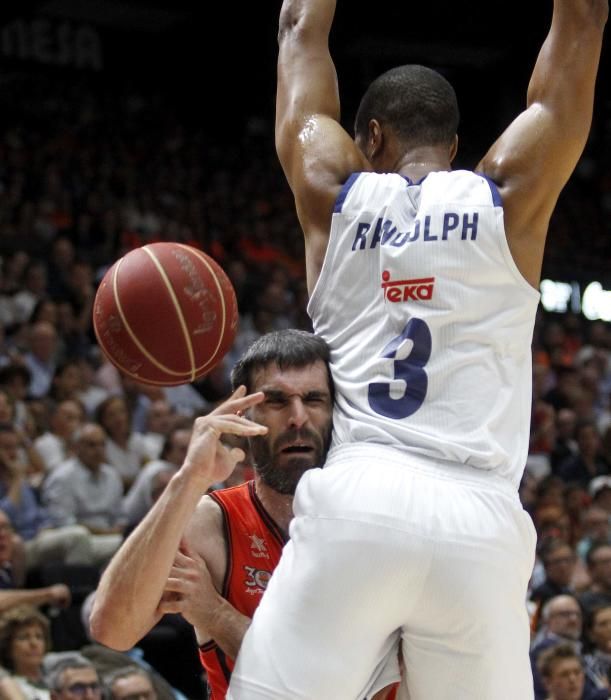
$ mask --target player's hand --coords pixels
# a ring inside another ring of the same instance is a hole
[[[69,606],[71,601],[71,596],[70,589],[64,584],[56,584],[49,587],[49,603],[61,608],[65,608]]]
[[[228,399],[207,415],[196,419],[186,457],[181,471],[203,479],[203,493],[213,483],[224,481],[233,471],[236,465],[245,459],[245,453],[241,448],[228,446],[222,443],[222,435],[233,435],[245,437],[253,437],[266,434],[267,428],[244,417],[243,412],[264,400],[263,392],[247,395],[245,387],[241,386]]]
[[[174,613],[181,614],[197,631],[198,639],[209,639],[214,638],[214,624],[219,606],[223,604],[222,599],[214,585],[206,563],[200,555],[189,550],[183,542],[175,558],[174,563],[165,586],[163,596],[157,610],[158,614]]]

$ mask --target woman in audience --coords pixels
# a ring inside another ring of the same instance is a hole
[[[23,605],[4,612],[0,617],[0,664],[15,678],[16,682],[23,694],[24,700],[50,700],[50,693],[43,679],[43,659],[50,647],[50,625],[48,619],[38,610],[31,606]]]

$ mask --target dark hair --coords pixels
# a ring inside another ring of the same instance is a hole
[[[568,548],[574,551],[572,546],[567,542],[561,538],[550,536],[542,539],[538,548],[539,555],[544,565],[547,565],[549,556],[559,549],[564,548]]]
[[[0,422],[0,434],[8,433],[15,434],[18,432],[17,428],[14,423],[6,422]]]
[[[596,564],[594,560],[594,556],[596,552],[603,548],[611,549],[611,545],[607,542],[595,542],[588,550],[586,556],[586,564],[590,568]]]
[[[451,144],[457,132],[459,120],[459,111],[455,91],[449,82],[438,72],[420,65],[404,65],[392,69],[382,74],[371,83],[360,102],[355,121],[355,134],[366,141],[370,119],[377,119],[381,125],[388,125],[403,143],[409,146]]]
[[[539,672],[543,678],[548,678],[551,676],[555,662],[567,659],[574,659],[578,660],[583,669],[583,663],[581,657],[576,651],[573,645],[569,643],[559,643],[542,651],[537,661],[537,667]]]
[[[185,431],[188,432],[192,431],[193,421],[185,421],[174,426],[164,438],[163,445],[159,455],[159,459],[166,459],[169,452],[173,449],[175,437],[177,433]]]
[[[105,420],[105,415],[108,408],[114,401],[121,401],[127,409],[128,415],[131,413],[128,403],[124,396],[117,394],[112,394],[100,402],[95,409],[95,419],[106,431]]]
[[[16,363],[12,363],[0,368],[0,385],[4,386],[12,382],[14,378],[21,377],[25,383],[29,385],[31,378],[31,373],[28,367],[24,365]]]
[[[323,339],[309,332],[295,329],[287,329],[271,332],[263,335],[254,342],[235,365],[231,373],[232,388],[235,390],[239,385],[245,385],[248,391],[252,391],[253,374],[255,370],[273,363],[283,370],[289,368],[301,368],[319,361],[326,363],[330,393],[333,398],[333,383],[329,369],[330,353],[329,347]]]
[[[584,630],[586,646],[587,650],[591,651],[596,648],[591,636],[592,631],[598,615],[603,611],[611,609],[611,603],[605,603],[599,602],[592,607],[586,610],[583,629]]]

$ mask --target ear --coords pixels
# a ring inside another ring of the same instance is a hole
[[[450,163],[452,163],[457,153],[458,147],[458,135],[455,135],[454,139],[450,147],[450,151],[449,155],[450,159]]]
[[[371,119],[369,123],[368,138],[366,153],[367,157],[370,162],[382,151],[384,140],[380,123],[375,119]]]

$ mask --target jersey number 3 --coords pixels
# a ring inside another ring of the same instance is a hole
[[[396,398],[391,397],[391,382],[372,382],[368,388],[368,400],[372,410],[381,415],[394,419],[406,418],[416,412],[424,402],[428,386],[428,378],[424,368],[430,357],[432,344],[431,334],[427,325],[422,319],[411,318],[401,334],[389,342],[379,356],[393,360],[395,380],[403,380],[405,387],[403,395]]]

